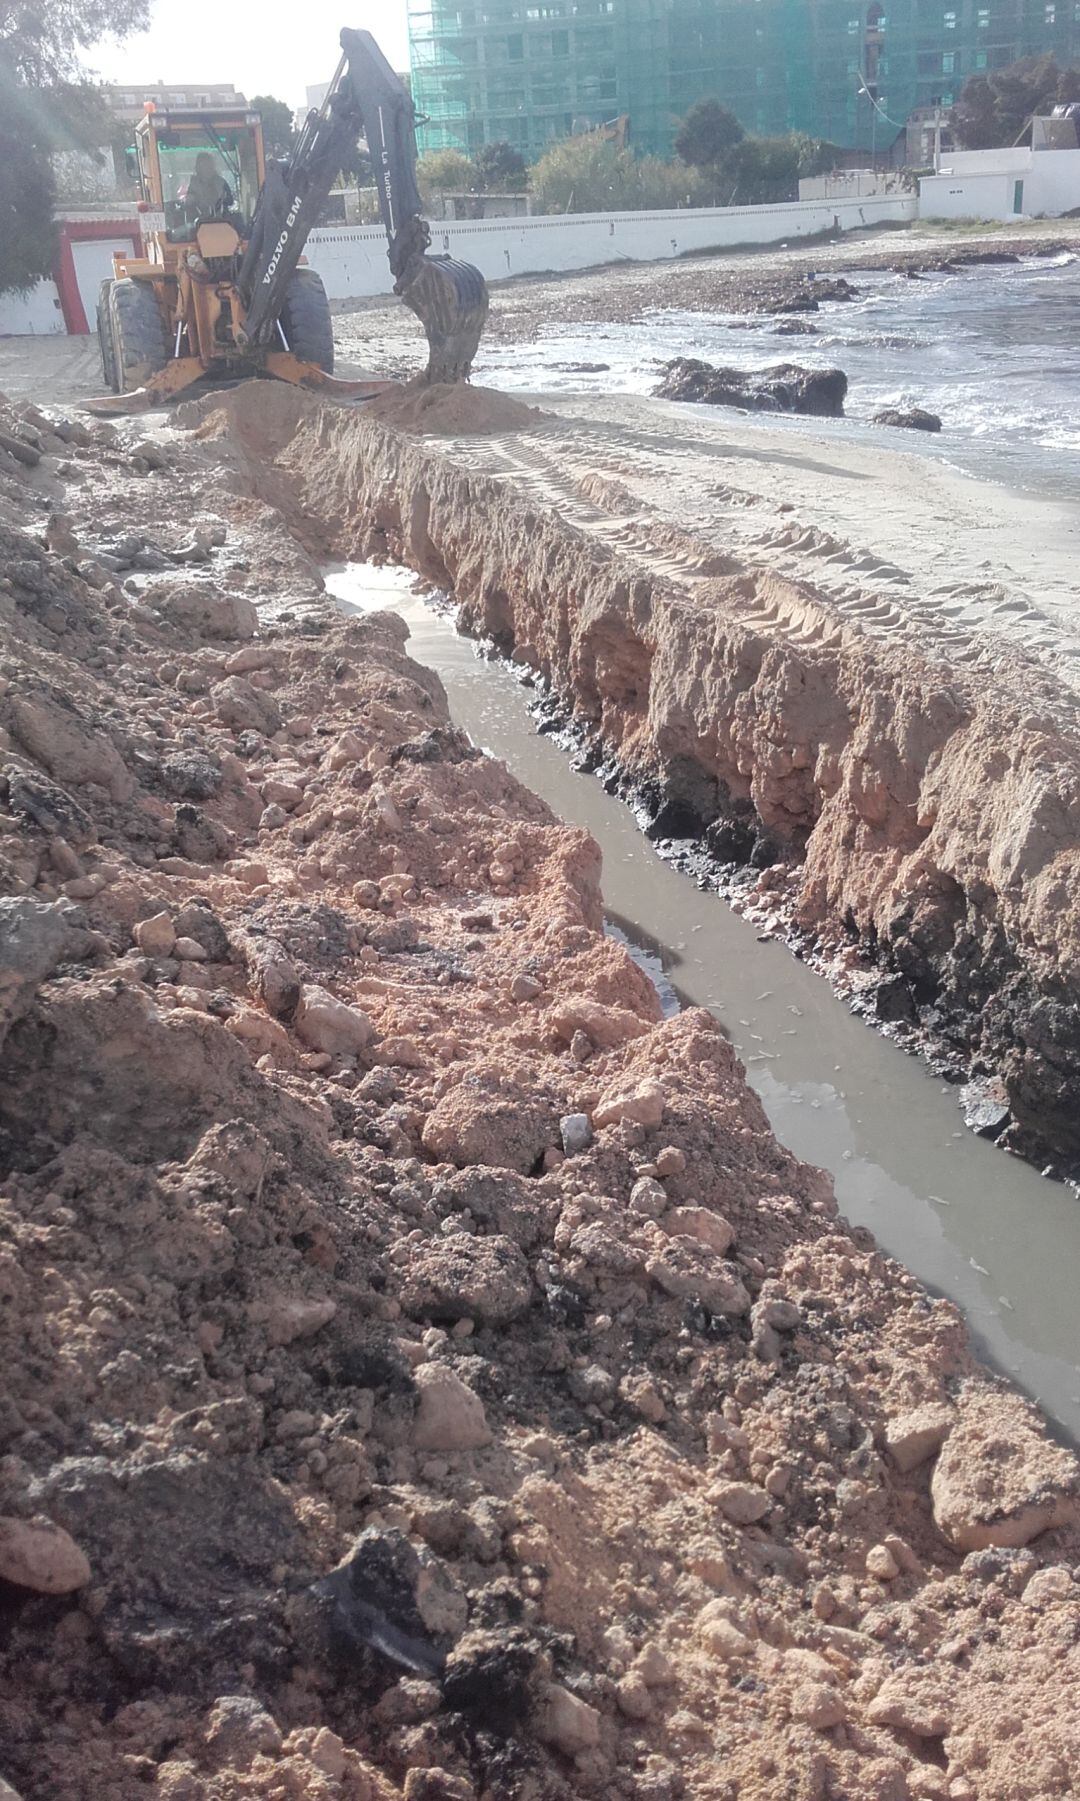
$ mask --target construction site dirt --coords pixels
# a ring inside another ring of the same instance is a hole
[[[0,1352],[0,1774],[25,1801],[321,1796],[349,1801],[667,1801],[1036,1801],[1075,1793],[1079,1776],[1080,1467],[1028,1401],[975,1358],[962,1316],[840,1216],[830,1179],[777,1143],[727,1034],[703,1006],[666,1013],[651,979],[605,922],[598,847],[471,743],[390,611],[344,617],[323,585],[328,560],[387,559],[417,571],[532,682],[587,758],[641,797],[655,837],[701,837],[763,933],[790,930],[886,1023],[980,1083],[990,1131],[1065,1168],[1077,1153],[1077,753],[1065,533],[1058,507],[946,482],[937,499],[959,589],[952,610],[922,589],[933,531],[891,548],[919,471],[897,456],[883,535],[790,513],[780,482],[844,483],[781,458],[777,428],[638,397],[439,395],[394,422],[252,382],[143,421],[104,426],[38,395],[0,408],[0,617]],[[1035,619],[966,594],[965,507],[1014,548],[1022,525],[1047,584]],[[754,500],[729,479],[734,455],[761,469]]]

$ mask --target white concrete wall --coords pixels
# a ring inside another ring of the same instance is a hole
[[[0,294],[0,335],[51,335],[64,333],[66,328],[55,281],[48,279],[40,281],[24,296],[13,293]]]
[[[890,196],[864,199],[794,202],[770,206],[535,217],[510,220],[440,222],[432,226],[432,250],[475,264],[491,280],[522,274],[572,271],[616,262],[660,260],[694,250],[785,242],[833,229],[850,230],[884,222],[908,223],[918,216],[915,196]],[[331,300],[380,295],[390,291],[385,236],[379,227],[339,227],[313,231],[306,247],[307,260],[322,276]]]
[[[1080,206],[1080,149],[1033,151],[1030,169],[1025,176],[1024,213],[1058,216]]]
[[[920,217],[924,219],[941,218],[1003,220],[1017,217],[1013,210],[1014,181],[1022,178],[1007,173],[979,175],[942,174],[920,179]]]
[[[837,170],[814,178],[799,178],[799,201],[863,198],[890,195],[912,194],[913,189],[901,172],[866,169]]]
[[[1033,153],[1027,145],[974,151],[949,151],[942,154],[938,174],[964,176],[1010,174],[1016,177],[1024,177],[1031,164]]]
[[[1015,182],[1023,181],[1021,216],[1058,216],[1080,205],[1080,150],[1037,151],[1022,149],[950,154],[942,163],[940,173],[920,180],[920,217],[979,218],[1005,220],[1017,217],[1014,207]]]

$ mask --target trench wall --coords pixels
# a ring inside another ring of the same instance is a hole
[[[276,460],[274,499],[281,505],[283,476],[300,502],[295,521],[314,549],[352,557],[391,554],[455,594],[464,626],[539,666],[593,744],[705,832],[757,833],[794,872],[796,918],[825,944],[858,938],[880,958],[884,979],[939,1042],[953,1046],[975,1072],[1000,1076],[1016,1123],[1016,1147],[1080,1162],[1080,740],[1067,726],[1055,726],[1042,696],[1020,701],[1021,684],[983,678],[835,624],[818,633],[806,629],[826,604],[807,586],[749,568],[705,583],[690,598],[636,562],[582,534],[559,515],[368,419],[327,409],[307,412]]]
[[[914,195],[793,202],[767,206],[598,214],[478,221],[439,221],[432,226],[432,250],[472,263],[491,281],[529,273],[568,272],[615,262],[658,260],[713,248],[779,243],[828,231],[848,231],[885,223],[905,224],[917,218],[918,202]],[[381,226],[328,228],[311,232],[306,257],[323,279],[332,301],[385,295],[387,288],[386,241]]]

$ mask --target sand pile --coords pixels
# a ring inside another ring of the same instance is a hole
[[[479,434],[525,430],[538,425],[545,416],[541,411],[498,391],[467,384],[425,384],[411,381],[399,389],[386,391],[365,404],[365,413],[403,431],[444,436]]]
[[[182,403],[175,411],[175,423],[180,429],[193,431],[198,440],[211,441],[234,437],[253,458],[273,457],[292,436],[302,421],[317,415],[321,407],[332,403],[292,384],[273,380],[251,379],[233,387]]]

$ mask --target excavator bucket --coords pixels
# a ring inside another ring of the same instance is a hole
[[[398,283],[396,289],[406,306],[421,320],[430,348],[425,380],[430,383],[455,383],[468,378],[488,313],[489,299],[486,283],[478,268],[448,257],[424,255],[417,274],[410,280]]]
[[[92,397],[82,403],[84,409],[94,415],[104,417],[133,415],[164,406],[205,375],[205,368],[198,357],[184,357],[171,360],[142,387],[118,394],[114,393]]]

